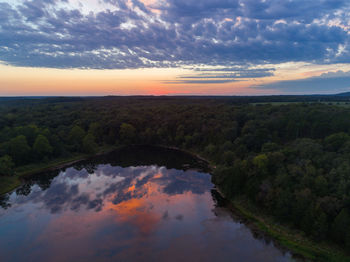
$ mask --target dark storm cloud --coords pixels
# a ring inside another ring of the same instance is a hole
[[[350,90],[350,72],[337,71],[339,72],[332,72],[323,74],[319,76],[303,79],[283,81],[276,82],[268,84],[254,86],[254,88],[263,89],[272,89],[281,91],[298,92],[306,92],[310,93],[315,92],[325,91],[329,93],[341,92]]]
[[[107,0],[103,1],[119,8],[91,13],[84,13],[80,10],[69,8],[69,1],[49,0],[30,0],[17,5],[4,2],[0,3],[0,60],[6,63],[19,66],[66,68],[107,68],[174,67],[188,65],[216,65],[229,66],[247,63],[255,64],[278,63],[292,61],[303,61],[317,63],[346,63],[350,62],[349,47],[349,36],[347,29],[349,18],[349,1],[337,0],[293,0],[289,1],[271,0],[223,0],[219,1],[207,0],[169,0],[153,6],[153,10],[158,9],[159,13],[154,13],[140,1],[134,0],[130,2],[119,0]],[[187,81],[215,81],[214,80],[182,80]]]

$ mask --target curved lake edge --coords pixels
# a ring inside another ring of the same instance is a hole
[[[269,223],[266,219],[270,220],[274,217],[262,216],[248,207],[251,206],[255,206],[251,203],[247,204],[246,201],[242,201],[239,199],[227,199],[218,186],[213,182],[215,186],[215,190],[224,201],[226,203],[225,207],[231,211],[232,215],[250,229],[256,235],[273,241],[275,246],[283,251],[289,251],[293,256],[293,257],[302,261],[322,261],[327,262],[350,261],[350,257],[342,250],[336,247],[323,243],[321,244],[303,236],[294,230],[284,225]],[[160,145],[160,147],[181,151],[199,159],[207,163],[211,173],[215,170],[216,166],[212,164],[209,160],[197,153],[175,147],[164,146]]]
[[[112,146],[114,147],[103,148],[97,151],[96,153],[87,155],[88,154],[79,154],[65,158],[55,159],[47,163],[24,166],[19,167],[20,171],[15,169],[14,175],[10,177],[3,177],[10,180],[8,184],[4,186],[0,184],[0,196],[13,192],[17,188],[24,184],[26,178],[32,175],[48,172],[55,171],[67,167],[85,160],[91,159],[97,156],[111,153],[113,151],[117,150],[124,146]]]
[[[350,258],[336,248],[325,246],[320,247],[318,243],[304,237],[298,236],[298,241],[293,237],[290,236],[290,229],[286,227],[269,223],[260,215],[255,213],[239,200],[235,200],[227,199],[215,183],[215,190],[225,202],[225,207],[229,209],[234,217],[250,229],[257,238],[263,238],[273,242],[275,246],[284,252],[288,251],[292,254],[294,258],[306,261],[350,261]],[[162,145],[120,145],[107,149],[101,150],[97,153],[92,155],[79,155],[59,162],[57,161],[42,168],[33,168],[27,171],[19,173],[17,177],[20,183],[5,192],[0,192],[0,196],[12,192],[24,183],[28,177],[35,175],[44,175],[48,172],[57,171],[95,158],[99,156],[107,155],[129,147],[140,147],[144,146],[148,147],[166,149],[180,152],[188,155],[206,164],[208,168],[207,171],[211,176],[216,167],[207,159],[195,152],[175,147]]]
[[[264,238],[266,237],[273,241],[274,245],[283,251],[289,251],[293,256],[293,258],[303,261],[332,262],[350,262],[350,257],[343,251],[336,247],[323,243],[318,243],[310,239],[300,235],[300,233],[284,225],[273,223],[266,220],[273,220],[273,217],[259,214],[254,210],[255,206],[244,199],[227,199],[216,185],[216,192],[223,198],[226,203],[226,206],[236,218],[237,218],[255,234]]]
[[[132,147],[146,146],[150,147],[167,149],[181,152],[189,155],[194,158],[198,159],[206,163],[210,173],[212,171],[216,168],[208,160],[196,153],[181,149],[181,148],[163,145],[145,145],[141,144],[139,145],[122,145],[110,147],[106,149],[105,148],[100,150],[96,153],[88,155],[84,154],[81,154],[67,158],[57,160],[57,159],[45,164],[43,166],[39,164],[35,165],[21,167],[21,169],[29,169],[24,171],[15,172],[15,175],[11,177],[12,179],[11,184],[5,187],[0,187],[0,196],[10,193],[20,186],[24,183],[26,178],[30,176],[53,171],[59,170],[84,161],[95,158],[98,156],[106,155],[111,153],[115,151],[122,150],[123,148]]]

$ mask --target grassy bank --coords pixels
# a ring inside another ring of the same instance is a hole
[[[21,184],[21,182],[18,176],[19,175],[14,175],[16,176],[7,177],[9,176],[4,176],[0,178],[1,179],[0,188],[0,195],[4,194],[11,191],[17,187]]]
[[[280,225],[271,218],[263,214],[247,201],[242,199],[236,199],[229,202],[231,203],[230,207],[242,217],[248,220],[252,227],[261,231],[272,237],[277,243],[291,251],[295,256],[304,258],[307,260],[321,262],[348,262],[350,259],[344,251],[327,243],[317,243],[305,237],[302,232],[291,229],[285,226]]]
[[[303,258],[307,261],[328,262],[350,262],[350,257],[341,249],[328,243],[318,243],[306,237],[303,232],[295,230],[283,225],[281,225],[272,218],[274,217],[267,216],[263,213],[250,202],[245,199],[241,198],[230,200],[225,197],[224,198],[230,202],[229,206],[232,211],[247,222],[253,229],[260,231],[266,234],[276,241],[276,244],[291,251],[291,253],[297,257]],[[202,157],[198,151],[192,151],[191,154],[207,162],[212,172],[216,167],[214,162]]]
[[[242,198],[238,198],[230,200],[224,197],[230,203],[229,206],[232,211],[240,217],[247,221],[252,228],[265,233],[277,242],[276,244],[291,251],[291,253],[297,257],[303,258],[307,261],[328,262],[350,262],[350,257],[345,251],[336,246],[329,243],[319,243],[306,237],[304,233],[280,224],[272,217],[265,214],[252,203],[246,199]],[[214,162],[202,157],[199,152],[194,151],[191,154],[204,160],[208,163],[212,172],[216,167]],[[222,192],[218,191],[222,194]]]
[[[230,200],[226,198],[230,203],[229,207],[240,217],[247,221],[252,228],[265,233],[277,242],[278,245],[291,251],[291,253],[297,257],[301,257],[307,261],[328,262],[350,262],[350,258],[343,250],[336,246],[326,243],[318,243],[306,237],[303,232],[295,230],[283,225],[281,225],[270,216],[268,216],[263,213],[250,202],[248,200],[241,198]],[[212,171],[216,168],[215,163],[201,156],[199,152],[193,150],[190,154],[203,160],[208,163]],[[189,151],[183,150],[183,151],[187,152]]]
[[[27,165],[19,167],[15,169],[15,175],[11,176],[4,176],[0,178],[0,195],[7,193],[11,191],[20,186],[24,177],[37,173],[46,171],[50,171],[65,167],[71,165],[75,163],[93,156],[108,153],[118,148],[115,146],[105,146],[98,149],[97,153],[93,154],[76,154],[68,157],[55,159],[51,161],[46,162]]]

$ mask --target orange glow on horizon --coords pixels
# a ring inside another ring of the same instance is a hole
[[[251,95],[278,94],[282,92],[276,90],[260,89],[254,86],[279,81],[300,79],[315,76],[331,71],[336,72],[340,67],[344,71],[350,71],[350,65],[323,65],[315,66],[310,64],[296,63],[287,63],[279,65],[265,65],[268,67],[277,67],[274,76],[251,79],[236,79],[240,81],[228,83],[217,83],[207,84],[201,83],[193,84],[181,83],[179,76],[189,74],[193,74],[193,70],[181,68],[153,68],[116,70],[70,69],[34,68],[17,67],[0,64],[0,96],[82,96],[131,95]]]

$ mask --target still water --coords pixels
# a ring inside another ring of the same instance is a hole
[[[31,178],[27,183],[10,194],[2,197],[0,211],[0,261],[85,261],[249,261],[291,261],[291,255],[275,247],[273,243],[262,237],[258,237],[247,227],[233,216],[217,199],[210,175],[205,170],[204,164],[185,154],[170,150],[153,148],[141,148],[135,147],[122,150],[106,156],[95,158],[52,173],[40,174]]]

